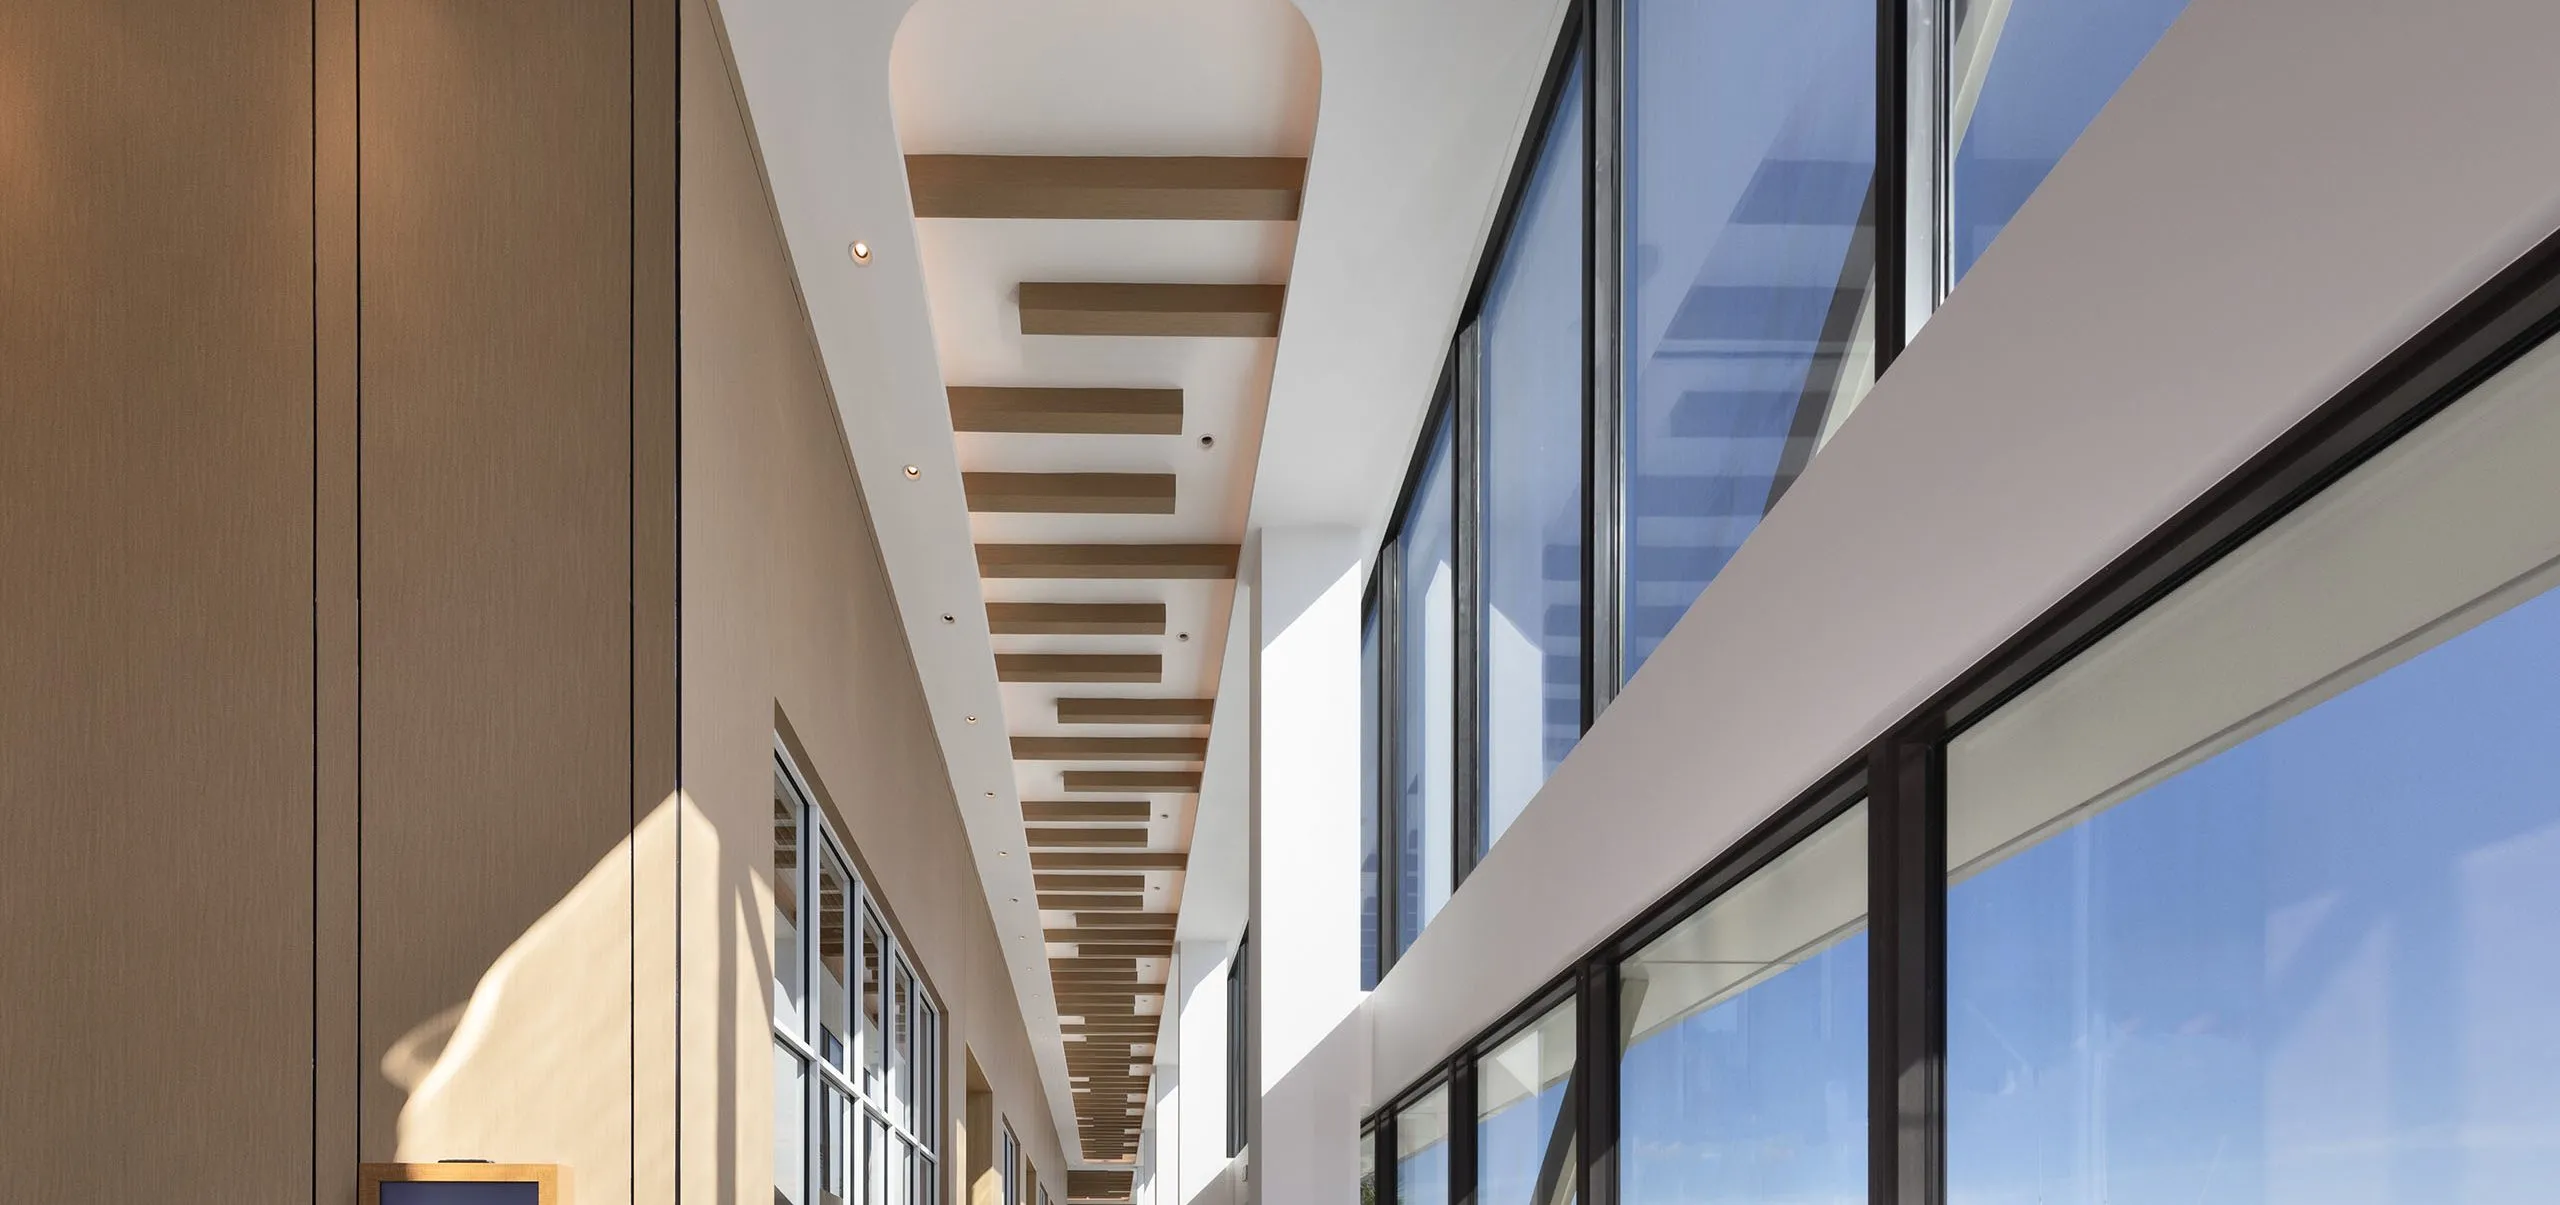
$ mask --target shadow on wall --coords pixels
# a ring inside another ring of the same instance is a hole
[[[739,1109],[742,1063],[768,1076],[771,1064],[747,1057],[769,1042],[763,1023],[743,1024],[742,1015],[763,1017],[771,968],[760,924],[771,911],[768,888],[751,872],[724,874],[717,829],[693,802],[679,795],[659,806],[491,964],[464,1003],[443,1011],[392,1043],[378,1071],[407,1097],[399,1112],[394,1159],[421,1162],[460,1157],[559,1163],[571,1169],[582,1197],[604,1201],[632,1199],[634,1184],[674,1184],[673,1142],[634,1141],[635,1081],[672,1084],[674,1051],[662,1051],[660,1067],[631,1037],[676,1033],[674,967],[651,968],[634,977],[635,954],[646,968],[647,950],[634,948],[635,884],[675,884],[679,836],[694,879],[717,878],[710,891],[686,891],[688,900],[716,899],[718,991],[716,1019],[705,1016],[681,1039],[690,1050],[714,1044],[714,1092],[692,1092],[687,1101],[716,1100],[717,1157],[722,1165],[770,1174],[761,1161],[740,1161],[738,1152],[770,1149],[769,1114]],[[732,1180],[723,1182],[720,1200],[734,1200]],[[755,965],[741,975],[740,949]],[[635,988],[654,978],[664,989]]]

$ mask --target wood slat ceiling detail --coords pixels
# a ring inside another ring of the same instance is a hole
[[[1266,338],[1278,336],[1286,290],[1282,285],[1094,282],[1025,282],[1017,287],[1020,328],[1023,335],[1154,337]]]
[[[991,602],[986,606],[990,632],[995,635],[1069,635],[1162,636],[1166,629],[1166,609],[1164,603],[1093,603]]]
[[[1180,435],[1184,424],[1183,392],[1172,388],[1101,388],[951,386],[947,391],[955,432],[1093,435]]]
[[[908,155],[906,163],[917,217],[997,219],[1229,221],[1295,221],[1307,163],[1296,157],[1223,157]]]

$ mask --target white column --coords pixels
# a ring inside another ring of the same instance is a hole
[[[1264,528],[1249,553],[1253,606],[1252,874],[1249,1039],[1255,1093],[1248,1111],[1247,1201],[1272,1205],[1338,1205],[1323,1186],[1339,1152],[1311,1150],[1307,1118],[1277,1118],[1264,1125],[1263,1100],[1286,1082],[1360,1003],[1360,604],[1364,573],[1357,533],[1347,527]]]

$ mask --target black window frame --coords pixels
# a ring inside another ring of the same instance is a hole
[[[1364,989],[1384,978],[1420,922],[1402,914],[1394,887],[1405,852],[1388,840],[1399,779],[1396,703],[1402,638],[1394,586],[1401,559],[1404,514],[1443,420],[1453,430],[1455,626],[1451,891],[1460,887],[1491,846],[1483,768],[1486,753],[1485,644],[1481,614],[1485,432],[1479,356],[1484,303],[1569,84],[1581,67],[1583,220],[1582,311],[1584,337],[1579,729],[1585,733],[1622,689],[1625,663],[1622,600],[1626,506],[1620,483],[1625,447],[1622,288],[1626,0],[1573,0],[1567,7],[1450,340],[1443,367],[1363,592],[1363,622],[1378,625],[1378,673],[1363,686],[1379,707],[1374,798],[1363,801],[1379,831],[1378,862],[1371,874],[1378,898],[1375,950],[1363,963]],[[1933,305],[1945,297],[1943,199],[1946,152],[1939,121],[1911,112],[1915,92],[1931,113],[1943,109],[1948,0],[1877,0],[1877,151],[1871,184],[1875,262],[1875,373],[1880,380],[1907,338],[1906,290],[1917,272]],[[1910,48],[1915,8],[1935,40],[1914,63]],[[1915,131],[1930,140],[1916,180],[1909,147]]]
[[[2560,335],[2560,232],[2554,232],[2013,636],[1622,928],[1585,951],[1564,971],[1361,1119],[1378,1177],[1380,1205],[1395,1205],[1395,1115],[1420,1095],[1445,1083],[1452,1087],[1449,1201],[1469,1205],[1477,1200],[1471,1126],[1475,1059],[1568,995],[1577,1004],[1577,1059],[1566,1112],[1576,1133],[1578,1205],[1617,1205],[1619,962],[1861,801],[1869,808],[1868,1202],[1872,1205],[1944,1205],[1946,1198],[1946,757],[1950,741],[2192,579],[2547,339]]]
[[[1225,1145],[1227,1157],[1234,1158],[1243,1152],[1249,1142],[1250,1102],[1257,1094],[1253,1086],[1247,1028],[1250,1016],[1251,970],[1251,935],[1249,925],[1244,931],[1229,962],[1226,987],[1226,1019]]]

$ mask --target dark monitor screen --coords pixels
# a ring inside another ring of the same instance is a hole
[[[539,1185],[529,1181],[495,1182],[395,1181],[380,1184],[380,1205],[539,1205]]]

